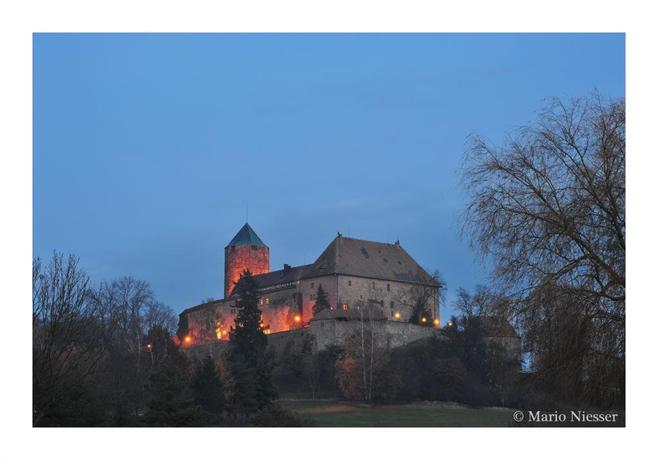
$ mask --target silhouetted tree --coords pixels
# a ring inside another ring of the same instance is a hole
[[[166,357],[160,365],[152,371],[146,386],[148,397],[147,409],[144,418],[144,423],[149,426],[192,426],[198,424],[198,414],[194,409],[192,396],[190,390],[187,359],[179,350]]]
[[[237,296],[236,305],[238,313],[230,333],[230,343],[227,355],[227,361],[229,376],[229,389],[231,410],[234,414],[251,415],[271,403],[275,396],[271,373],[271,363],[266,354],[267,338],[260,327],[261,313],[258,307],[258,286],[256,281],[249,271],[245,270],[237,284],[235,292]]]
[[[328,297],[326,292],[320,283],[316,292],[316,301],[313,307],[313,314],[315,315],[321,311],[330,308]]]
[[[553,98],[535,122],[521,129],[501,147],[494,147],[480,138],[473,139],[465,161],[464,183],[471,197],[465,215],[464,230],[470,235],[472,244],[495,263],[495,277],[507,294],[514,297],[513,312],[523,329],[525,346],[532,353],[534,377],[540,387],[551,386],[554,395],[579,395],[580,401],[589,404],[606,399],[612,404],[618,404],[623,397],[625,348],[625,100],[607,100],[595,94],[566,103]]]
[[[33,267],[33,425],[72,425],[77,426],[96,419],[97,415],[87,414],[87,409],[93,412],[98,411],[94,400],[93,380],[104,354],[97,311],[90,299],[89,277],[80,269],[78,259],[72,256],[65,259],[61,253],[55,252],[48,265],[44,268],[40,259],[34,259]]]
[[[218,415],[222,413],[224,409],[224,389],[215,362],[209,354],[200,364],[197,368],[191,382],[195,403],[204,410],[212,414]]]

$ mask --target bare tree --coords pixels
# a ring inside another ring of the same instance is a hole
[[[171,322],[170,313],[157,306],[150,286],[144,281],[135,279],[131,277],[123,277],[109,282],[102,282],[98,289],[94,291],[94,302],[97,308],[101,313],[106,325],[106,329],[111,336],[111,339],[117,341],[138,360],[142,349],[144,337],[148,331],[147,327],[148,321],[154,322],[158,321]]]
[[[461,312],[462,316],[466,318],[489,317],[501,318],[508,321],[514,316],[513,307],[513,301],[509,297],[494,291],[489,287],[481,285],[477,285],[473,294],[469,293],[466,289],[462,288],[458,289],[456,300],[454,304],[455,309]]]
[[[556,393],[565,395],[566,388],[579,388],[587,380],[590,389],[614,385],[616,394],[623,393],[623,380],[625,309],[625,104],[623,100],[608,101],[595,94],[566,103],[552,98],[535,123],[521,129],[501,147],[494,147],[478,137],[474,137],[466,157],[463,182],[471,197],[465,215],[464,232],[468,234],[474,247],[495,263],[495,278],[503,291],[514,298],[513,308],[517,321],[525,332],[524,345],[533,353],[537,375],[546,382],[562,382],[553,386]],[[466,309],[479,308],[478,299],[460,294],[458,302]]]
[[[466,160],[463,182],[471,196],[465,216],[465,231],[470,234],[472,243],[485,255],[494,256],[497,277],[508,286],[529,291],[550,280],[553,286],[563,285],[584,295],[599,298],[597,316],[615,321],[623,321],[625,292],[625,105],[623,100],[608,102],[596,95],[566,104],[553,98],[534,124],[521,129],[500,148],[493,147],[478,137],[473,138]]]
[[[94,306],[90,301],[89,278],[78,266],[78,259],[72,256],[66,257],[55,251],[51,260],[45,268],[39,258],[33,261],[33,384],[34,424],[38,426],[42,417],[56,404],[61,403],[62,397],[73,389],[85,384],[92,376],[103,355],[102,343],[99,339],[97,318]]]

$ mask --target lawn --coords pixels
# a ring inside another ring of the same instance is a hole
[[[512,418],[513,410],[500,408],[488,408],[476,409],[454,404],[432,403],[421,403],[372,406],[347,402],[327,401],[295,400],[280,400],[281,405],[297,413],[314,426],[327,427],[500,427],[513,426]]]

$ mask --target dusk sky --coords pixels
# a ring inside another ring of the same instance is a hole
[[[158,298],[178,312],[208,297],[222,298],[225,246],[245,222],[247,205],[250,224],[270,248],[271,270],[312,262],[339,232],[351,237],[400,243],[424,268],[440,270],[448,284],[448,305],[460,286],[470,288],[488,281],[488,270],[460,236],[460,215],[467,199],[459,186],[459,170],[469,134],[479,134],[497,144],[515,128],[532,121],[547,96],[570,98],[598,90],[603,96],[624,97],[624,38],[623,34],[536,35],[454,35],[450,34],[298,35],[132,35],[36,34],[34,44],[34,255],[47,259],[54,249],[77,255],[95,283],[129,274],[149,282]],[[444,318],[453,311],[442,307]]]

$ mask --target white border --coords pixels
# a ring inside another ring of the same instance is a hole
[[[3,447],[7,458],[87,459],[166,458],[303,458],[328,459],[346,458],[411,459],[424,457],[508,459],[601,458],[652,458],[658,453],[655,441],[658,380],[655,339],[657,311],[655,297],[657,248],[656,239],[656,151],[658,56],[658,13],[655,2],[627,3],[616,1],[467,1],[437,2],[410,0],[404,2],[378,1],[240,1],[230,5],[216,1],[48,1],[3,2],[0,8],[0,81],[0,144],[0,195],[2,202],[1,266],[2,294],[2,388],[0,392]],[[258,429],[35,429],[31,427],[31,378],[30,296],[32,215],[31,172],[31,62],[32,33],[49,31],[307,31],[576,32],[627,32],[628,160],[628,310],[627,429],[584,429]]]

